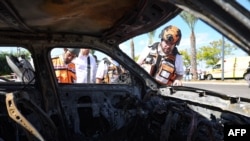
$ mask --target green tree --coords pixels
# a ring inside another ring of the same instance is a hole
[[[186,22],[191,31],[190,39],[191,47],[191,72],[193,75],[193,79],[197,80],[198,77],[196,71],[197,73],[197,68],[196,51],[196,39],[195,35],[194,30],[196,23],[198,20],[198,18],[197,18],[193,15],[187,12],[183,11],[180,15],[182,19]]]
[[[209,45],[200,47],[197,54],[197,58],[199,61],[203,61],[204,60],[207,66],[212,66],[216,64],[222,57],[221,54],[222,56],[221,51],[222,41],[221,39],[217,41],[210,42]],[[233,51],[237,49],[238,48],[234,45],[232,45],[230,44],[225,42],[224,45],[224,52],[225,56],[228,55],[233,55]]]
[[[134,60],[135,62],[139,59],[139,55],[135,56]]]
[[[185,50],[181,50],[179,51],[181,54],[183,58],[183,61],[184,65],[186,68],[190,66],[191,64],[190,56],[186,48]]]
[[[4,53],[0,53],[0,64],[1,68],[0,71],[0,75],[6,75],[11,73],[12,72],[10,68],[7,63],[6,58],[7,55],[11,55],[10,54]]]

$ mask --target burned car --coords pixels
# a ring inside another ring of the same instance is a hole
[[[230,96],[207,90],[183,86],[166,87],[159,84],[142,68],[118,47],[120,43],[138,35],[149,32],[167,22],[184,10],[192,13],[227,37],[250,55],[250,40],[249,36],[250,30],[249,12],[235,1],[217,0],[202,1],[194,0],[185,1],[181,0],[104,0],[100,1],[92,0],[87,1],[77,0],[28,0],[24,1],[16,0],[1,0],[0,5],[1,9],[0,18],[0,42],[1,48],[7,47],[15,49],[24,49],[31,53],[32,63],[26,65],[15,56],[5,56],[8,64],[13,72],[19,77],[19,81],[15,81],[3,79],[0,83],[0,140],[7,141],[31,141],[35,140],[48,141],[86,141],[90,140],[113,141],[125,140],[130,141],[150,141],[154,140],[165,141],[181,141],[185,140],[208,141],[224,141],[224,125],[250,125],[250,99]],[[119,84],[76,84],[58,83],[52,63],[53,51],[57,52],[57,48],[87,48],[101,52],[113,58],[127,70],[129,75]]]

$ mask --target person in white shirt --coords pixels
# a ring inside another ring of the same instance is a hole
[[[181,38],[181,33],[180,29],[174,26],[170,25],[170,26],[165,27],[162,31],[159,36],[161,39],[161,41],[155,43],[144,50],[137,61],[137,63],[143,67],[147,72],[157,80],[160,84],[170,86],[168,85],[181,86],[182,84],[182,80],[184,72],[183,65],[183,59],[176,46],[179,45]]]
[[[96,60],[90,52],[90,49],[81,49],[78,56],[74,61],[76,70],[76,83],[95,83],[95,77],[97,68],[96,61]]]
[[[119,64],[119,63],[112,59],[113,58],[107,57],[109,58],[103,58],[101,62],[99,63],[96,75],[96,83],[112,84],[117,83],[117,81],[123,70],[121,68]]]

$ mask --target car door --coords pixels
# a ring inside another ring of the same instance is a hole
[[[143,85],[139,82],[135,76],[127,70],[125,70],[124,73],[120,74],[118,79],[116,83],[104,83],[100,84],[92,83],[61,83],[54,78],[56,83],[56,87],[61,105],[63,113],[65,116],[66,124],[69,128],[70,132],[75,136],[79,136],[92,137],[101,134],[106,134],[112,130],[116,130],[122,127],[131,120],[129,117],[136,115],[137,103],[140,98],[141,100],[141,94]],[[112,58],[106,54],[99,51],[92,51],[93,55],[97,56],[97,63],[100,67],[104,58]],[[56,48],[51,50],[51,58],[63,54],[63,48]],[[78,58],[76,57],[72,62]]]

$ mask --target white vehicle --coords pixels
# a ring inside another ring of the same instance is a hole
[[[242,57],[235,57],[224,59],[224,78],[230,78],[234,79],[239,78],[244,78],[245,72],[246,74],[246,70],[248,67],[248,65],[250,61],[250,56],[244,56]],[[213,68],[206,72],[208,81],[209,80],[214,79],[218,79],[222,78],[222,74],[223,70],[222,66],[222,62],[220,59],[217,64],[212,67]]]

